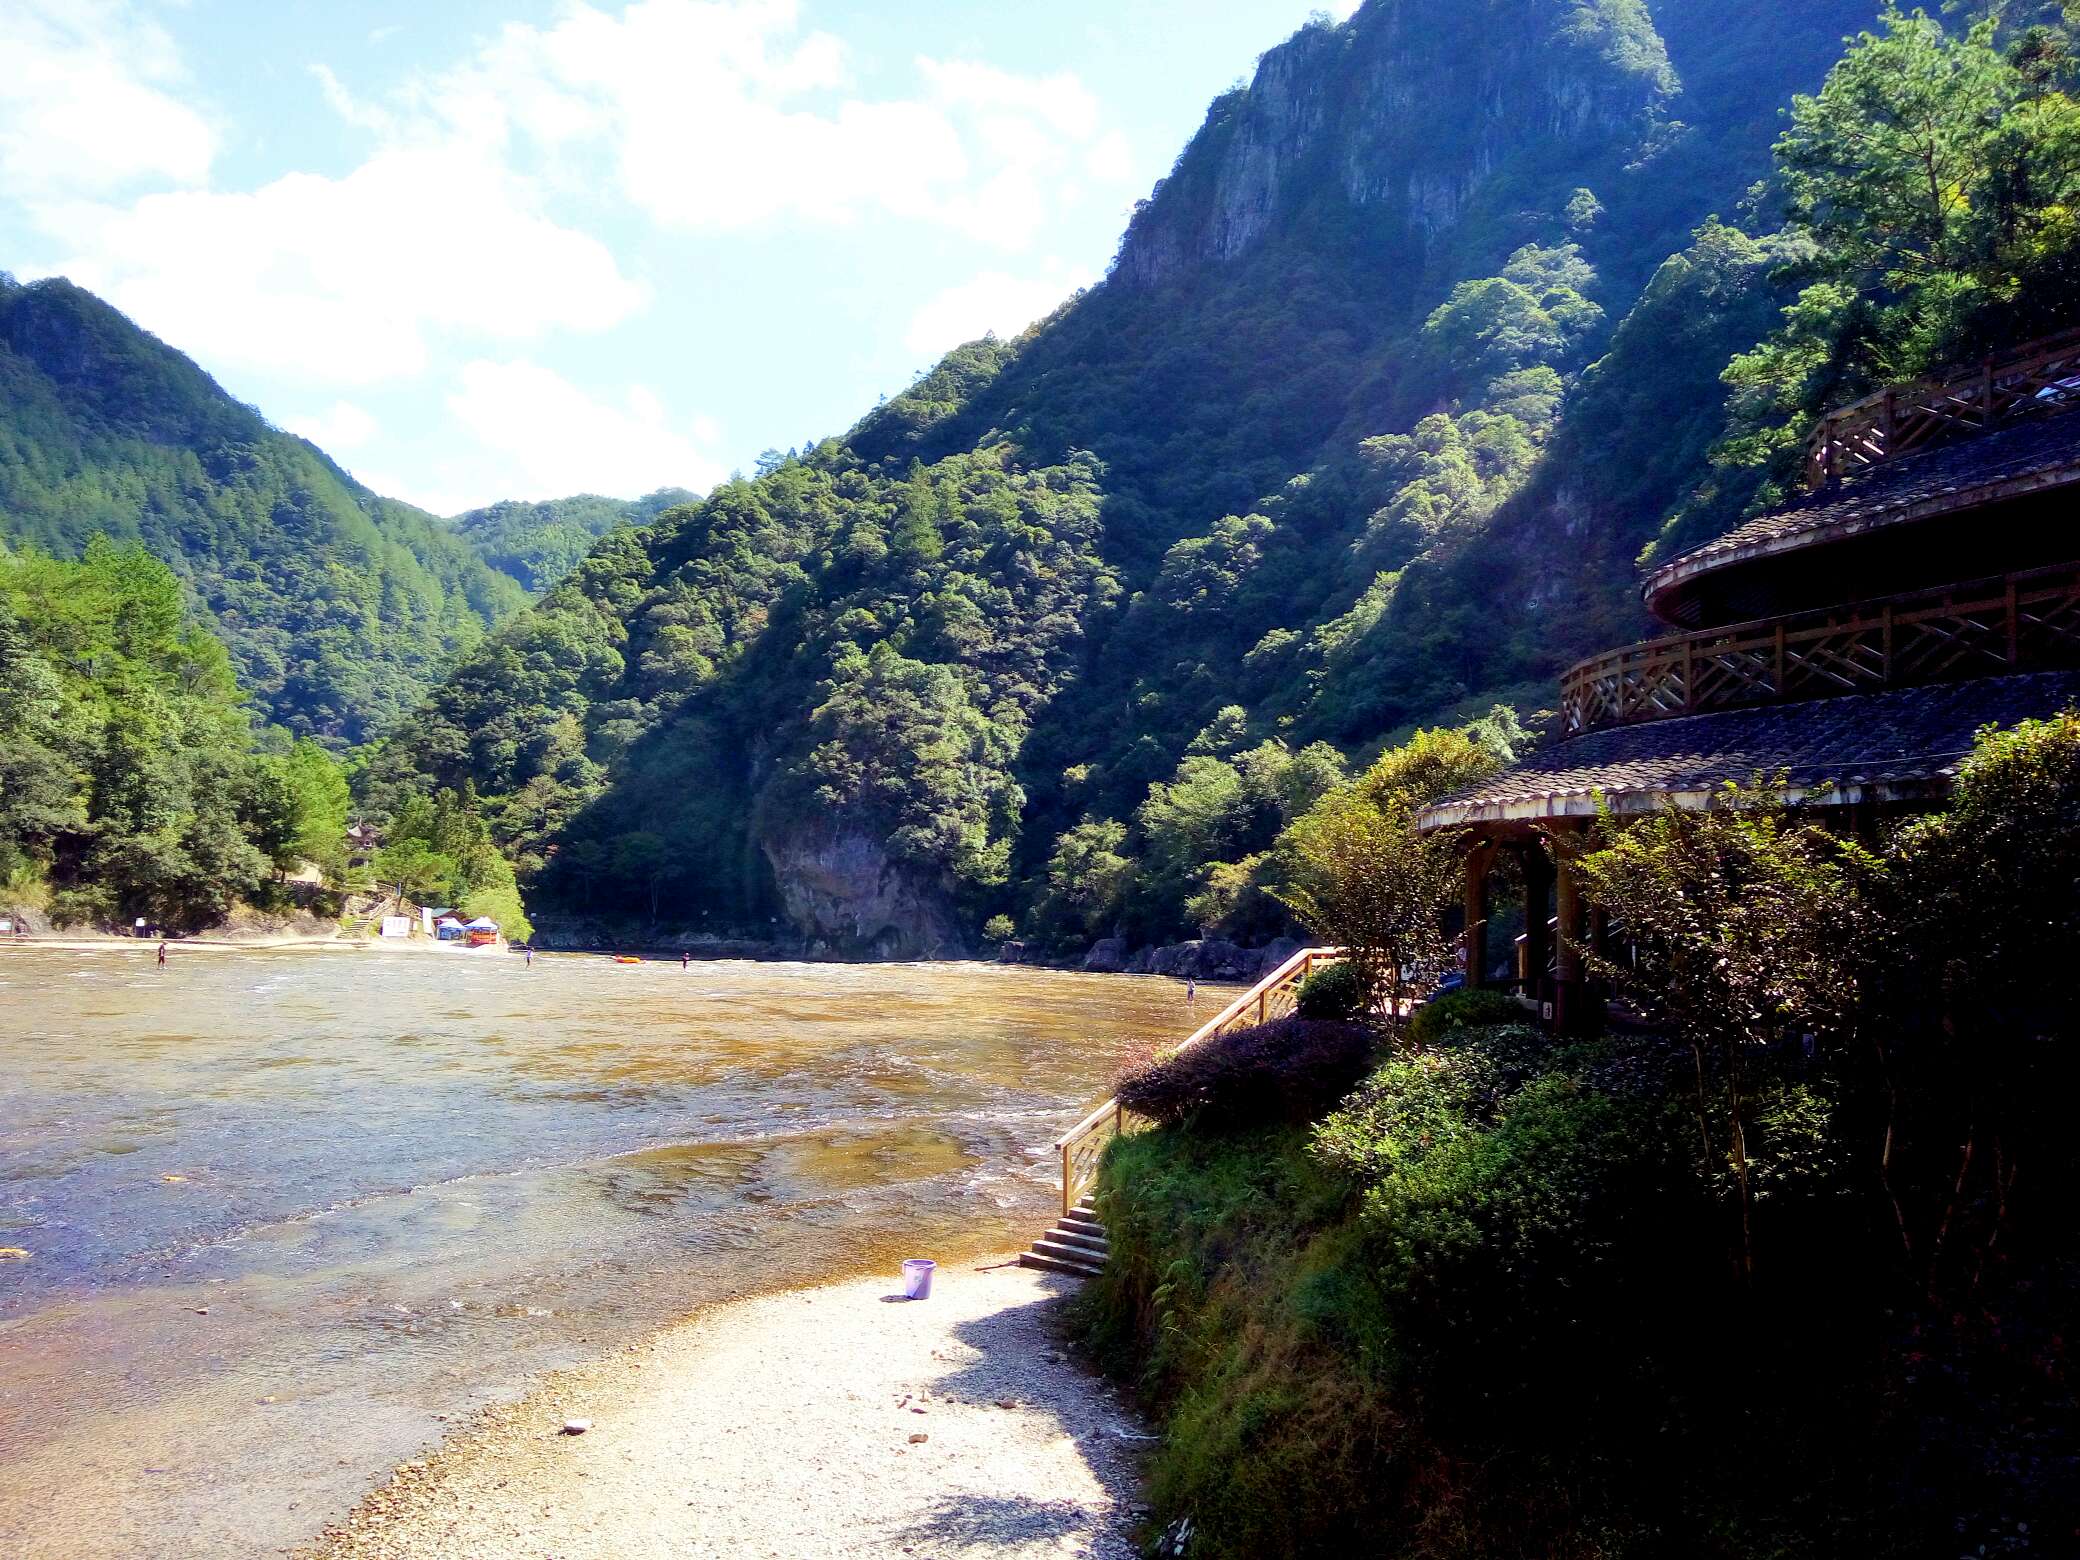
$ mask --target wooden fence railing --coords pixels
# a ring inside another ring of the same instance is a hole
[[[2080,564],[2068,564],[1642,643],[1584,661],[1563,675],[1560,706],[1563,734],[1716,710],[1972,678],[2028,669],[2080,664]]]
[[[1314,948],[1295,953],[1199,1028],[1177,1048],[1182,1050],[1222,1034],[1290,1015],[1299,985],[1315,970],[1345,957],[1342,949]],[[1053,1143],[1061,1162],[1062,1207],[1065,1215],[1094,1180],[1105,1145],[1127,1129],[1126,1112],[1116,1099],[1107,1099]]]
[[[2035,341],[1944,378],[1888,388],[1829,414],[1807,444],[1806,481],[1814,490],[1847,473],[1883,463],[1964,433],[1979,432],[2003,422],[2060,409],[2080,398],[2080,329]]]

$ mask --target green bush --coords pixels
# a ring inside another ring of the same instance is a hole
[[[1362,969],[1356,963],[1341,961],[1316,970],[1303,980],[1297,990],[1295,1010],[1300,1018],[1324,1020],[1352,1020],[1364,1016],[1369,1006],[1369,993]]]
[[[1522,1003],[1505,992],[1482,988],[1454,992],[1437,998],[1415,1010],[1408,1028],[1408,1039],[1418,1046],[1435,1044],[1448,1032],[1454,1029],[1494,1025],[1521,1024],[1528,1012]]]

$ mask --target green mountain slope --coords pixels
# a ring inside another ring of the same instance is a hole
[[[382,767],[394,779],[474,782],[549,913],[620,912],[739,930],[787,921],[838,949],[910,952],[959,945],[993,912],[1044,940],[1247,928],[1237,893],[1300,781],[1404,727],[1505,698],[1535,710],[1566,660],[1638,627],[1630,562],[1699,479],[1726,402],[1719,374],[1785,302],[1762,244],[1705,223],[1765,174],[1782,104],[1819,84],[1869,0],[1707,6],[1699,0],[1373,0],[1342,26],[1315,23],[1263,58],[1250,85],[1226,95],[1130,225],[1109,278],[1015,341],[967,345],[838,440],[607,542],[530,613],[493,637],[412,719]]]
[[[365,490],[312,445],[270,426],[256,411],[232,399],[190,360],[139,329],[108,305],[61,279],[21,285],[0,274],[0,539],[75,557],[98,531],[120,543],[139,542],[169,565],[231,652],[239,679],[268,718],[297,733],[340,743],[360,741],[416,702],[450,659],[526,599],[522,587],[478,558],[467,541],[438,519]]]
[[[694,500],[697,496],[684,488],[662,488],[639,499],[621,500],[587,493],[549,501],[506,500],[456,516],[450,522],[484,561],[537,595],[564,577],[599,537],[619,526],[647,523],[665,510]]]

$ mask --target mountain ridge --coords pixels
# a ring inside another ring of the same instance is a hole
[[[1766,174],[1775,107],[1817,85],[1870,4],[1762,5],[1725,16],[1684,0],[1541,0],[1502,30],[1499,7],[1374,0],[1341,26],[1316,23],[1265,56],[1250,87],[1225,95],[1129,226],[1111,274],[1016,339],[962,346],[839,438],[608,542],[467,662],[403,727],[397,752],[419,783],[474,787],[546,911],[618,903],[696,928],[758,929],[783,916],[834,951],[915,954],[966,940],[994,913],[1047,946],[1111,932],[1156,942],[1202,926],[1261,936],[1280,916],[1249,884],[1290,795],[1327,749],[1359,757],[1417,719],[1465,718],[1497,699],[1536,710],[1561,663],[1641,623],[1628,565],[1697,478],[1726,400],[1718,374],[1783,305],[1766,246],[1708,222]],[[1438,130],[1459,106],[1422,95],[1434,80],[1503,108],[1457,134]],[[1391,150],[1428,138],[1436,184],[1412,183]],[[1634,447],[1598,435],[1612,415],[1658,408]],[[1572,131],[1564,155],[1511,129],[1515,118]]]

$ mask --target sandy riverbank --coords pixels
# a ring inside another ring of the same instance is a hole
[[[1075,1280],[977,1259],[941,1267],[930,1301],[903,1303],[892,1275],[767,1296],[721,1306],[605,1360],[549,1377],[519,1402],[491,1409],[424,1460],[408,1464],[302,1555],[308,1560],[450,1560],[493,1555],[519,1560],[644,1560],[648,1557],[1035,1556],[1085,1555],[1129,1560],[1139,1426],[1107,1385],[1064,1357],[1051,1322]],[[592,1422],[582,1436],[561,1433],[572,1417]]]

